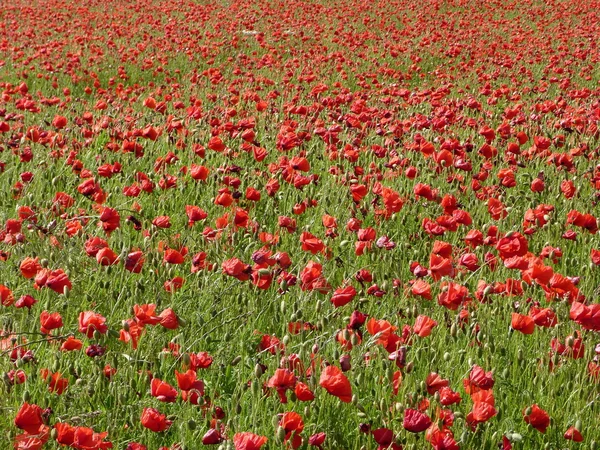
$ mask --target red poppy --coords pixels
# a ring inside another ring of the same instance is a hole
[[[279,396],[281,403],[287,403],[286,391],[294,389],[297,381],[296,376],[292,372],[287,369],[282,369],[280,368],[275,371],[275,373],[268,381],[267,386],[271,388],[275,388]]]
[[[531,317],[523,315],[516,313],[512,313],[511,328],[520,332],[524,334],[532,334],[535,330],[535,322]]]
[[[106,334],[108,330],[106,323],[106,319],[101,315],[92,311],[85,311],[80,313],[79,318],[79,331],[84,334],[89,338],[92,338],[95,331],[97,331],[102,334]]]
[[[351,302],[356,295],[356,289],[352,286],[348,286],[346,287],[341,287],[335,290],[331,299],[332,304],[337,308],[345,305]]]
[[[30,434],[37,434],[44,425],[42,417],[42,408],[37,405],[25,402],[21,406],[14,420],[15,426]]]
[[[235,446],[235,450],[259,450],[267,441],[267,437],[257,435],[249,432],[243,432],[241,433],[236,433],[233,438],[233,441]]]
[[[352,399],[352,391],[350,383],[348,379],[338,367],[334,366],[326,366],[320,374],[319,385],[322,387],[330,394],[339,398],[343,402],[349,403]]]
[[[157,410],[153,408],[144,408],[141,417],[141,423],[144,427],[149,429],[154,432],[162,432],[167,430],[171,425],[172,421],[166,419],[166,415],[162,414]]]
[[[178,393],[172,386],[167,383],[156,378],[153,378],[151,382],[151,396],[156,397],[159,401],[166,402],[175,402]]]
[[[408,431],[414,433],[419,433],[426,430],[432,423],[431,419],[425,414],[417,410],[413,409],[407,408],[404,413],[403,427]]]
[[[543,433],[545,433],[547,428],[550,424],[550,418],[546,411],[545,411],[537,406],[539,405],[535,404],[523,410],[523,416],[526,423],[530,425],[534,428]]]

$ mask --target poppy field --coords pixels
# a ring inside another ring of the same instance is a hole
[[[88,0],[15,0],[0,7],[0,449],[249,450],[600,449],[600,26],[600,2],[557,0],[320,1]]]

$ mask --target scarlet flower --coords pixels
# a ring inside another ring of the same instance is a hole
[[[414,433],[418,433],[424,431],[431,426],[432,422],[430,418],[425,414],[417,410],[413,409],[406,409],[404,414],[403,427],[408,431]]]
[[[172,421],[166,419],[166,415],[162,414],[157,410],[153,408],[144,408],[141,417],[141,423],[144,427],[149,429],[154,432],[161,432],[165,431],[172,425]]]
[[[515,330],[519,331],[524,334],[532,334],[535,330],[535,322],[531,317],[512,312],[511,328]]]
[[[550,418],[546,411],[542,409],[536,404],[523,410],[523,416],[526,423],[530,425],[534,428],[543,433],[545,433],[547,428],[550,423]]]
[[[79,318],[79,331],[84,334],[89,338],[93,338],[94,331],[98,331],[99,333],[104,334],[108,331],[108,327],[105,323],[106,319],[101,315],[92,311],[86,311],[80,313]]]
[[[149,304],[141,305],[135,304],[133,308],[135,316],[139,324],[148,325],[155,325],[161,322],[160,317],[155,316],[156,304]]]
[[[313,393],[307,385],[301,382],[297,382],[297,383],[294,389],[294,394],[295,392],[296,398],[300,401],[312,401],[315,397]]]
[[[275,388],[280,398],[281,403],[287,403],[286,391],[289,389],[294,389],[297,381],[296,377],[292,372],[287,369],[282,369],[280,368],[275,371],[275,373],[268,381],[267,386],[271,388]]]
[[[393,431],[387,428],[380,428],[373,431],[372,432],[373,437],[378,445],[378,450],[390,449],[393,450],[402,450],[402,446],[399,445],[394,442],[394,435]]]
[[[332,304],[337,308],[345,305],[352,301],[356,294],[356,289],[352,286],[348,286],[346,287],[341,287],[335,290],[331,299]]]
[[[0,304],[7,307],[13,304],[14,302],[14,297],[12,291],[7,287],[1,284],[0,285]]]
[[[72,336],[69,336],[61,345],[61,350],[64,351],[68,351],[79,350],[82,348],[83,344],[81,340],[77,339]]]
[[[319,385],[322,387],[330,394],[339,398],[342,402],[349,403],[352,399],[352,389],[349,380],[337,366],[326,366],[320,374]]]
[[[193,370],[188,370],[184,373],[181,373],[175,370],[176,380],[177,378],[178,387],[183,391],[189,391],[193,389],[198,391],[200,396],[204,395],[204,381],[197,379],[197,373]]]
[[[249,432],[243,432],[241,433],[236,433],[233,438],[233,441],[235,446],[235,450],[259,450],[267,441],[267,437],[257,435]]]
[[[581,433],[576,427],[572,426],[565,432],[564,437],[565,439],[574,441],[575,442],[581,442],[583,441],[583,437]]]
[[[160,325],[167,329],[177,329],[179,326],[179,320],[176,314],[172,308],[167,308],[161,312],[158,317],[160,320]]]
[[[310,436],[308,441],[309,445],[314,446],[320,449],[321,449],[321,447],[324,443],[326,439],[326,434],[322,432],[320,432]]]
[[[37,434],[42,426],[44,425],[42,417],[42,408],[37,405],[24,402],[21,406],[14,420],[15,426],[30,434]]]
[[[413,328],[413,332],[417,334],[418,336],[422,337],[426,337],[430,335],[433,328],[437,326],[437,322],[427,316],[419,315],[416,319]]]
[[[36,275],[37,271],[41,269],[41,265],[39,263],[39,257],[33,258],[28,257],[24,258],[19,267],[22,275],[27,279],[31,279]]]
[[[151,396],[156,397],[159,401],[166,402],[175,402],[178,392],[169,384],[154,377],[151,382]]]

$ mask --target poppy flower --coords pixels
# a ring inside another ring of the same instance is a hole
[[[154,432],[162,432],[167,430],[172,425],[172,421],[166,419],[166,415],[162,414],[157,410],[153,408],[144,408],[141,417],[141,423],[144,427],[149,429]]]
[[[532,334],[535,330],[535,322],[531,317],[523,315],[516,313],[512,313],[511,328],[524,334]]]
[[[219,431],[213,428],[210,428],[204,435],[202,439],[202,444],[205,445],[215,445],[220,443],[223,442],[224,438],[223,437]]]
[[[348,379],[338,367],[334,366],[327,366],[322,370],[319,381],[319,385],[325,389],[330,394],[339,398],[342,402],[349,403],[352,399],[352,391],[350,383]]]
[[[430,335],[433,328],[437,326],[437,322],[427,316],[419,315],[416,319],[413,328],[413,332],[420,337],[426,337]]]
[[[241,433],[236,433],[233,438],[233,441],[235,446],[235,450],[259,450],[267,441],[267,437],[258,435],[248,432],[243,432]]]
[[[380,450],[388,449],[397,450],[402,450],[402,446],[399,445],[394,442],[395,437],[393,431],[387,428],[380,428],[372,431],[373,438],[378,445],[377,449]]]
[[[159,401],[166,402],[175,402],[178,393],[172,386],[165,382],[154,377],[151,382],[151,396],[156,397]]]
[[[43,409],[37,405],[24,402],[21,406],[14,420],[15,426],[30,434],[37,434],[44,423],[42,417]]]
[[[22,260],[19,267],[21,273],[26,279],[30,279],[34,277],[38,271],[42,268],[39,262],[39,258],[33,258],[27,257]]]
[[[425,414],[417,410],[413,409],[407,408],[404,414],[403,427],[408,431],[414,433],[419,433],[426,430],[432,423],[431,419]]]
[[[345,305],[351,302],[356,295],[356,289],[352,286],[348,286],[346,287],[341,287],[335,290],[331,299],[332,304],[337,308]]]
[[[546,411],[542,409],[536,404],[523,410],[523,415],[525,422],[542,433],[545,433],[547,428],[550,424],[550,418]]]
[[[60,349],[63,351],[68,351],[79,350],[82,348],[83,344],[81,340],[77,339],[72,336],[69,336],[61,345]]]
[[[321,449],[321,447],[324,443],[326,439],[326,435],[324,432],[320,432],[310,436],[308,441],[309,445],[316,447],[320,449]]]
[[[300,401],[310,401],[314,400],[315,397],[313,393],[307,385],[301,382],[297,382],[297,383],[294,389],[294,394],[295,392],[296,398]]]
[[[574,441],[575,442],[581,442],[583,441],[583,437],[581,433],[576,427],[572,426],[565,432],[564,437],[565,439]]]
[[[89,338],[92,338],[95,331],[97,331],[102,334],[106,334],[108,328],[105,323],[106,319],[101,315],[92,311],[85,311],[80,313],[79,318],[79,331],[84,334]]]
[[[279,368],[275,372],[273,376],[268,380],[267,385],[270,388],[275,388],[279,396],[281,403],[287,403],[286,391],[294,389],[297,381],[296,376],[292,372],[287,369],[283,369]]]

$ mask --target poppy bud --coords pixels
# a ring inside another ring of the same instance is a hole
[[[236,366],[242,359],[242,357],[238,355],[231,361],[231,366]]]
[[[381,398],[379,404],[379,409],[383,412],[385,412],[388,408],[388,406],[386,402],[385,398]]]
[[[456,323],[453,323],[451,326],[450,331],[450,335],[454,338],[456,338],[457,334],[457,327]]]
[[[290,340],[290,336],[286,334],[286,336],[285,334],[282,340],[282,343],[287,346],[288,345]]]
[[[58,436],[58,432],[56,428],[52,427],[54,428],[51,429],[50,436],[52,440],[56,440]]]
[[[30,392],[27,390],[26,389],[23,393],[23,402],[29,403],[28,402],[30,401],[31,395],[30,397]]]
[[[522,348],[519,348],[517,354],[517,359],[519,362],[523,361],[523,359],[524,357]]]
[[[575,424],[575,429],[580,432],[581,432],[582,427],[582,423],[580,419],[578,419]]]
[[[276,434],[276,438],[277,442],[281,444],[284,442],[286,433],[285,430],[285,428],[281,426],[278,426]]]
[[[350,333],[348,329],[347,328],[343,330],[342,335],[343,339],[346,341],[350,340]]]
[[[191,363],[191,359],[189,354],[188,353],[184,353],[182,356],[182,361],[185,366],[189,366]]]
[[[567,347],[573,347],[574,343],[574,337],[571,335],[572,336],[568,336],[567,340],[566,338],[566,343]]]
[[[189,419],[187,423],[187,425],[188,429],[193,430],[195,430],[197,426],[196,421],[195,423],[194,419]]]
[[[257,378],[260,378],[263,374],[264,372],[262,367],[260,364],[256,364],[254,369],[254,373]]]
[[[319,345],[317,344],[315,344],[313,345],[311,350],[313,354],[317,354],[319,351]]]
[[[113,338],[114,339],[118,339],[120,336],[119,332],[118,332],[115,330],[109,329],[107,333],[109,337]]]
[[[451,358],[451,356],[449,352],[445,352],[443,356],[444,361],[448,362]]]
[[[405,370],[407,374],[412,372],[412,371],[414,367],[414,364],[411,360],[406,366]]]

